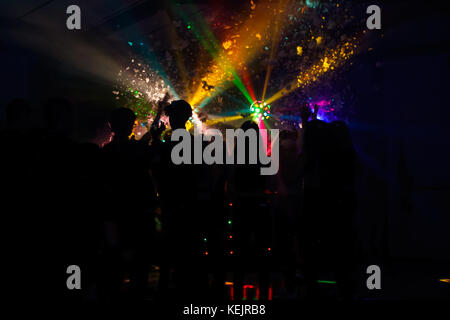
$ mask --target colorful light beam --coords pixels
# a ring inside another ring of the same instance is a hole
[[[287,94],[299,88],[304,88],[310,86],[321,78],[324,74],[335,70],[343,65],[355,54],[357,46],[358,39],[355,35],[352,39],[341,44],[335,48],[327,50],[322,57],[314,64],[306,70],[300,72],[296,79],[287,86],[276,93],[266,100],[267,103],[272,103]]]

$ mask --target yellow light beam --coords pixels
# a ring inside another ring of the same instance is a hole
[[[292,81],[289,85],[282,89],[265,101],[268,103],[272,103],[283,96],[298,88],[303,88],[309,86],[315,82],[325,74],[330,71],[333,71],[344,64],[346,62],[355,54],[357,46],[358,39],[355,35],[352,39],[337,46],[336,48],[327,50],[319,61],[318,61],[306,70],[299,73],[296,80]]]
[[[179,51],[176,47],[173,51],[175,52],[175,59],[183,82],[185,86],[186,97],[188,101],[190,100],[189,87],[189,83],[186,70],[183,59]],[[172,44],[176,44],[181,42],[180,41],[176,31],[175,28],[170,20],[173,17],[168,9],[167,12],[168,13],[167,17],[169,20],[167,24],[169,27],[169,36],[171,40]]]
[[[266,74],[263,90],[262,96],[262,100],[264,100],[266,93],[267,87],[270,77],[272,69],[272,67],[271,63],[275,55],[276,49],[278,45],[280,32],[279,31],[279,21],[281,14],[277,14],[276,17],[274,24],[275,26],[273,34],[272,32],[271,50],[269,58],[269,61]],[[280,11],[285,1],[281,0],[278,7],[278,11]]]
[[[287,0],[280,0],[276,2],[279,6],[275,6],[273,1],[267,0],[254,6],[249,18],[241,24],[237,31],[232,32],[222,43],[222,52],[220,52],[210,68],[212,71],[204,76],[202,80],[213,86],[222,86],[224,90],[227,88],[225,84],[227,80],[233,80],[231,75],[223,70],[242,70],[249,61],[270,41],[270,37],[267,36],[271,29],[271,22],[274,18],[283,21],[280,16],[284,13],[283,6]],[[207,96],[213,94],[212,92],[203,90],[201,83],[197,89],[191,100],[191,104],[196,104],[200,102]],[[285,24],[278,23],[278,28],[277,32],[280,33]]]
[[[243,119],[243,117],[239,115],[235,115],[237,116],[220,117],[222,118],[210,119],[206,120],[206,124],[208,125],[212,125],[221,122],[228,122]]]

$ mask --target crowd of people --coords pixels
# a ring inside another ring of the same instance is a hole
[[[317,119],[317,107],[312,111],[308,105],[302,107],[302,126],[280,132],[280,168],[275,176],[260,176],[260,164],[175,165],[169,156],[174,145],[158,116],[145,135],[138,141],[132,134],[136,119],[133,110],[121,108],[112,111],[109,122],[113,135],[111,141],[103,146],[75,141],[70,134],[69,119],[73,111],[67,101],[55,99],[46,103],[43,113],[45,124],[42,128],[32,128],[28,121],[30,113],[28,104],[22,100],[15,100],[6,107],[6,128],[1,132],[3,201],[4,243],[9,243],[6,259],[15,293],[18,297],[34,293],[65,299],[108,301],[159,299],[228,299],[225,281],[227,272],[233,273],[234,299],[241,299],[246,272],[257,272],[261,299],[268,299],[271,271],[278,271],[283,274],[288,292],[299,297],[316,298],[318,274],[323,269],[334,271],[340,298],[350,298],[352,291],[350,273],[353,253],[352,220],[355,205],[354,190],[355,153],[347,126],[341,121],[327,123]],[[159,105],[159,110],[168,116],[171,130],[186,129],[185,124],[192,115],[192,108],[186,101],[180,100],[168,104],[166,97]],[[82,273],[82,290],[69,291],[66,286],[66,267],[78,264]],[[157,270],[160,277],[153,292],[149,287],[150,270]],[[259,132],[258,125],[247,120],[240,128]],[[297,270],[301,270],[303,282],[298,283]]]

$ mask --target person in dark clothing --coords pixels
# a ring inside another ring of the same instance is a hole
[[[113,111],[110,122],[111,129],[114,135],[112,141],[103,147],[102,156],[105,167],[103,178],[108,190],[104,211],[105,243],[103,250],[103,260],[106,264],[104,272],[109,273],[102,283],[106,286],[101,290],[101,294],[113,293],[117,296],[122,283],[125,279],[125,274],[129,274],[129,280],[132,296],[142,299],[145,293],[151,259],[152,242],[154,233],[154,220],[153,211],[156,199],[155,189],[149,172],[151,165],[151,151],[148,145],[143,141],[138,141],[129,138],[132,132],[136,117],[132,110],[125,108],[120,108]],[[118,297],[105,297],[113,300]]]
[[[205,293],[207,280],[202,263],[203,254],[201,249],[204,226],[204,214],[207,209],[203,202],[201,194],[207,177],[204,171],[206,166],[200,165],[194,165],[194,139],[202,137],[200,136],[195,137],[188,133],[191,149],[191,164],[174,164],[171,158],[173,148],[180,142],[172,141],[170,137],[166,137],[164,143],[158,140],[154,141],[152,146],[160,156],[160,161],[154,170],[162,205],[165,234],[165,265],[162,269],[162,276],[161,286],[163,290],[167,288],[168,274],[170,269],[174,270],[175,285],[178,297],[189,295],[198,297]],[[168,117],[172,131],[179,130],[186,131],[186,123],[192,115],[192,108],[185,100],[178,100],[165,107],[165,113]]]
[[[303,152],[304,174],[303,192],[304,196],[303,209],[300,216],[299,245],[300,252],[304,265],[304,271],[308,298],[316,297],[318,293],[317,283],[319,271],[324,265],[329,264],[329,244],[328,240],[334,226],[329,219],[329,214],[334,212],[330,197],[331,190],[330,181],[330,171],[331,153],[329,147],[330,139],[328,123],[318,120],[313,120],[303,124],[304,136]]]
[[[233,226],[234,237],[236,245],[235,286],[235,295],[236,299],[241,299],[243,291],[244,272],[255,271],[259,272],[259,281],[260,295],[261,299],[267,299],[268,295],[268,264],[266,260],[267,251],[271,235],[271,224],[272,220],[270,214],[265,193],[266,187],[266,178],[260,174],[261,164],[258,159],[255,164],[250,162],[249,151],[255,146],[250,146],[251,141],[246,138],[245,147],[245,154],[246,156],[244,164],[235,164],[231,185],[234,201],[233,209],[234,213]],[[257,139],[262,139],[258,125],[252,121],[247,121],[242,124],[241,129],[245,132],[254,131],[256,135]],[[256,140],[257,146],[256,150],[259,152],[259,144]]]
[[[8,148],[6,160],[11,162],[2,168],[8,168],[9,173],[1,176],[8,185],[10,194],[5,198],[12,203],[6,207],[12,209],[15,222],[5,224],[14,235],[9,241],[16,242],[15,251],[19,256],[12,260],[17,264],[16,272],[24,266],[35,265],[34,271],[39,275],[32,287],[27,283],[23,288],[19,281],[14,287],[22,291],[22,295],[34,296],[42,300],[60,301],[68,299],[82,299],[84,292],[67,290],[66,283],[67,275],[66,270],[69,265],[77,264],[86,272],[87,252],[86,248],[94,248],[89,243],[94,232],[84,232],[90,227],[88,219],[92,203],[88,206],[79,189],[79,177],[77,173],[80,165],[77,161],[79,153],[78,144],[71,139],[72,106],[66,99],[51,99],[42,107],[44,124],[42,129],[30,128],[30,108],[23,102],[16,101],[8,107],[7,114],[9,138],[1,143],[3,148]],[[27,272],[21,270],[22,275],[16,278],[21,279]],[[35,292],[38,287],[40,293]],[[84,275],[83,280],[88,278]]]
[[[288,130],[284,130],[280,132],[280,160],[279,171],[274,177],[274,182],[276,190],[272,207],[274,214],[274,230],[275,242],[273,250],[277,264],[282,271],[284,275],[286,283],[286,293],[290,295],[294,294],[295,286],[296,263],[297,249],[296,240],[297,230],[296,226],[299,212],[302,202],[299,196],[301,193],[301,168],[299,156],[299,149],[297,144],[298,134],[293,127]]]
[[[342,121],[335,121],[329,124],[333,141],[333,158],[331,174],[331,184],[330,201],[334,204],[334,209],[330,216],[330,220],[334,227],[332,230],[331,239],[333,246],[333,266],[341,299],[347,300],[352,298],[352,284],[351,273],[353,270],[355,249],[354,238],[353,220],[356,208],[355,183],[356,159],[356,154],[347,125]]]
[[[1,150],[0,165],[0,175],[3,188],[1,192],[2,210],[2,224],[1,241],[5,244],[3,254],[4,273],[8,275],[5,283],[9,296],[15,299],[20,299],[24,293],[34,293],[33,288],[29,288],[29,280],[27,276],[28,267],[38,256],[32,245],[31,239],[38,234],[32,229],[33,222],[38,222],[30,200],[34,200],[31,196],[33,189],[29,182],[31,174],[30,162],[32,163],[30,151],[30,140],[28,134],[30,115],[30,106],[25,100],[15,99],[6,105],[6,128],[0,132],[0,146]]]
[[[343,122],[335,122],[330,124],[319,120],[314,119],[303,123],[304,137],[303,150],[304,174],[304,204],[300,220],[299,245],[304,264],[304,268],[308,298],[316,298],[318,294],[317,280],[320,271],[332,271],[337,281],[341,297],[345,299],[350,298],[351,289],[349,277],[352,241],[352,213],[354,209],[354,175],[355,155],[348,130]],[[305,118],[309,117],[308,112],[304,112]]]

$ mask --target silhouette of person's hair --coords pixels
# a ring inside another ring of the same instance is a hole
[[[127,137],[131,134],[136,117],[135,113],[131,109],[127,108],[118,108],[113,111],[111,115],[110,121],[111,131],[117,136],[127,136]]]
[[[241,126],[241,129],[244,131],[246,131],[250,129],[254,129],[257,133],[259,132],[259,128],[257,124],[253,121],[247,120],[249,121],[245,121]]]
[[[241,129],[245,132],[249,131],[250,130],[254,130],[256,134],[256,139],[261,139],[259,128],[257,123],[253,122],[255,121],[247,120],[249,121],[245,121],[241,126]],[[245,163],[249,165],[250,158],[249,153],[250,155],[250,141],[249,139],[245,139]],[[256,146],[259,154],[259,143],[256,144]]]
[[[184,100],[178,100],[173,102],[165,108],[165,112],[169,119],[170,125],[172,129],[185,128],[185,124],[188,119],[192,116],[192,108],[190,104]]]
[[[345,122],[337,120],[338,121],[333,121],[330,125],[335,139],[338,147],[346,151],[354,152],[354,149],[350,133],[348,127]]]

